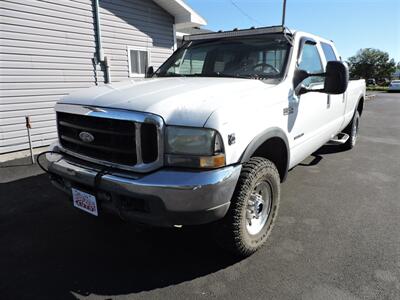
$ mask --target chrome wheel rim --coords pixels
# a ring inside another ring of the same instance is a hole
[[[267,221],[271,211],[272,201],[272,190],[270,185],[267,181],[262,181],[256,185],[251,194],[247,202],[246,217],[246,226],[247,232],[251,235],[256,235],[262,230],[265,225]]]

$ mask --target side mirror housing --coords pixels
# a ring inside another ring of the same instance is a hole
[[[296,94],[299,95],[309,92],[320,92],[328,94],[340,94],[344,93],[347,89],[349,78],[349,72],[347,66],[343,62],[339,61],[329,61],[327,64],[325,73],[311,74],[301,69],[297,69],[294,74],[293,80],[293,84]],[[309,77],[313,77],[314,76],[325,77],[323,89],[308,89],[301,85],[304,80]]]
[[[154,68],[153,66],[149,66],[147,69],[146,74],[146,78],[148,78],[152,77],[152,76],[154,73]]]
[[[349,72],[347,66],[343,62],[339,61],[331,61],[327,63],[326,69],[324,89],[323,93],[332,94],[342,94],[347,90],[349,78]]]

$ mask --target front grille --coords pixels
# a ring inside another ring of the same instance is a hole
[[[150,123],[139,123],[132,121],[101,117],[75,114],[61,112],[57,112],[57,118],[59,139],[62,147],[73,152],[90,158],[121,165],[126,165],[133,166],[137,164],[154,162],[158,157],[158,148],[157,129],[155,125]],[[95,138],[90,142],[84,142],[79,135],[83,132],[89,133]]]

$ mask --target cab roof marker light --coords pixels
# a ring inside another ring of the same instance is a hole
[[[281,26],[272,26],[270,27],[263,27],[251,29],[247,29],[230,31],[221,32],[207,33],[191,35],[187,35],[183,37],[184,41],[191,41],[209,39],[214,39],[228,37],[235,37],[251,35],[259,34],[276,33],[285,33],[289,30],[285,27]]]

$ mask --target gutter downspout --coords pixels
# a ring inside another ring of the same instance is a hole
[[[97,47],[97,55],[99,63],[105,65],[106,81],[105,83],[111,83],[111,76],[110,72],[111,60],[110,58],[104,55],[104,50],[102,46],[101,29],[100,17],[99,8],[100,8],[99,4],[99,0],[94,0],[95,10],[96,33]]]
[[[173,43],[174,41],[173,47],[173,51],[176,51],[177,49],[177,35],[176,24],[173,24]]]

